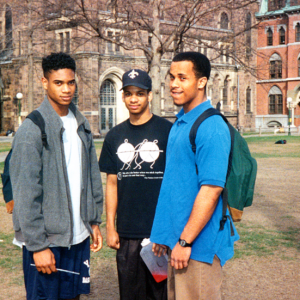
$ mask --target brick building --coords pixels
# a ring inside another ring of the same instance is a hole
[[[77,65],[77,91],[74,101],[89,121],[94,135],[104,135],[112,127],[128,117],[128,113],[123,103],[120,90],[122,74],[131,68],[148,69],[148,62],[142,49],[126,50],[118,45],[95,37],[86,39],[87,34],[80,24],[74,23],[69,11],[65,9],[47,11],[48,7],[43,8],[43,16],[37,13],[38,9],[30,9],[24,6],[20,0],[12,0],[9,4],[4,0],[0,1],[0,131],[5,132],[9,129],[16,130],[28,113],[39,105],[43,99],[44,93],[40,81],[42,76],[41,58],[55,51],[63,51],[69,53],[75,58]],[[255,128],[256,104],[256,80],[250,71],[255,69],[256,56],[252,49],[256,49],[257,41],[255,14],[258,10],[258,2],[249,6],[234,10],[223,7],[197,21],[183,38],[179,51],[199,51],[207,55],[212,64],[212,73],[208,85],[208,96],[215,106],[219,103],[223,112],[234,125],[250,130]],[[162,82],[161,91],[161,115],[172,118],[179,109],[173,105],[168,86],[168,70],[175,51],[164,55],[160,65]],[[121,30],[113,22],[113,16],[109,5],[110,1],[99,0],[97,11],[100,16],[111,17],[111,25],[104,29],[107,37],[117,37]],[[168,34],[174,27],[172,16],[161,14],[162,36]],[[151,38],[151,34],[146,29],[142,37],[147,43]],[[48,21],[39,22],[40,18],[47,16]],[[35,5],[43,5],[44,1],[35,1]],[[141,5],[148,5],[147,0],[141,0]],[[23,94],[22,100],[15,97],[19,93]],[[210,0],[202,5],[213,5]],[[238,57],[238,64],[233,57]]]
[[[257,106],[256,127],[268,128],[269,127],[279,126],[288,127],[288,122],[289,106],[291,115],[291,127],[293,131],[295,126],[300,126],[300,24],[300,1],[292,0],[279,1],[279,0],[272,1],[262,0],[260,10],[255,16],[259,20],[258,33],[257,63],[258,67],[257,96]]]

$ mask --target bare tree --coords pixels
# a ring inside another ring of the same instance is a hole
[[[238,65],[250,68],[249,60],[245,59],[246,47],[245,43],[244,32],[249,29],[234,19],[235,12],[245,10],[252,6],[258,4],[256,0],[172,0],[54,0],[28,0],[24,2],[13,0],[21,7],[28,19],[28,33],[27,54],[30,62],[33,51],[30,41],[34,31],[44,30],[49,31],[61,28],[76,28],[77,36],[73,37],[79,49],[83,45],[99,39],[111,45],[121,47],[126,51],[137,51],[144,56],[148,65],[148,71],[153,81],[153,96],[152,109],[154,113],[160,114],[160,103],[161,85],[165,75],[161,68],[163,59],[171,59],[174,53],[189,49],[197,51],[201,48],[209,48],[213,50],[212,62],[217,61],[221,56],[231,57]],[[227,18],[219,20],[220,13],[224,11]],[[43,42],[51,44],[48,37]],[[109,29],[113,29],[114,34],[109,34]]]
[[[126,0],[95,1],[77,0],[74,6],[74,20],[81,27],[84,32],[89,33],[89,38],[96,37],[100,39],[117,45],[127,50],[139,50],[143,52],[148,62],[148,70],[153,82],[153,101],[152,108],[154,113],[160,114],[160,97],[162,77],[161,68],[162,58],[171,58],[170,54],[180,51],[183,43],[189,44],[188,40],[191,40],[190,44],[206,47],[214,49],[217,57],[224,54],[224,49],[220,48],[220,41],[228,44],[227,55],[238,61],[240,65],[245,65],[244,55],[239,55],[234,48],[234,40],[245,31],[245,26],[236,26],[236,30],[224,30],[214,34],[214,42],[209,42],[212,28],[218,23],[217,16],[222,10],[228,12],[228,15],[233,15],[235,11],[244,9],[258,2],[253,0],[226,0],[222,1],[210,0],[179,1],[157,0],[142,0],[138,1]],[[107,35],[107,28],[117,28],[117,34]]]

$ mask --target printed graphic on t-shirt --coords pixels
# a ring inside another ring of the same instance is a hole
[[[164,150],[160,150],[157,144],[158,143],[157,139],[151,142],[146,139],[141,143],[134,147],[131,143],[130,144],[126,138],[123,143],[119,146],[117,150],[117,154],[119,158],[124,164],[121,170],[126,170],[131,169],[134,160],[135,165],[132,169],[142,169],[142,165],[144,162],[151,163],[150,168],[153,169],[153,166],[158,158],[160,154]]]
[[[163,150],[160,150],[158,146],[158,140],[149,141],[145,138],[142,142],[135,146],[128,142],[128,139],[125,139],[123,143],[119,146],[116,153],[119,159],[124,163],[120,171],[117,175],[118,181],[128,177],[132,178],[155,179],[162,179],[163,175],[163,171],[153,169],[155,164],[155,163]],[[147,168],[143,170],[143,166],[147,163]]]

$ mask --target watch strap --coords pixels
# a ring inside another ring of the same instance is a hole
[[[179,242],[180,246],[185,247],[192,247],[192,243],[188,243],[183,239],[179,238]]]

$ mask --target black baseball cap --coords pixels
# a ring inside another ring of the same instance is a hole
[[[133,69],[129,71],[128,71],[123,74],[122,81],[123,85],[121,90],[125,87],[130,86],[134,86],[139,87],[143,89],[151,91],[152,87],[152,82],[150,77],[147,72],[143,71],[139,69]]]

